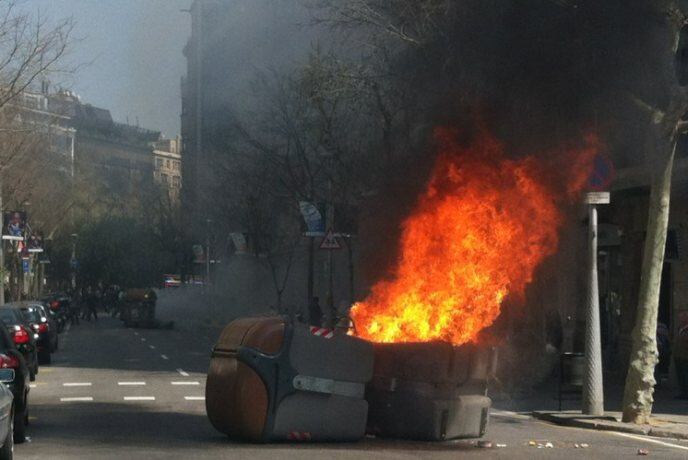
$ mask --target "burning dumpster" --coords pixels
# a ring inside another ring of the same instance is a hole
[[[373,348],[370,343],[331,330],[292,323],[286,318],[278,317],[241,318],[227,325],[213,349],[206,387],[206,408],[209,419],[217,430],[233,438],[257,442],[284,441],[353,441],[364,437],[369,404],[364,400],[365,384],[371,379],[373,371]]]
[[[126,327],[140,327],[149,328],[155,326],[155,309],[157,298],[155,292],[151,289],[129,289],[125,291],[119,307],[120,313],[120,318]]]
[[[483,348],[470,344],[457,347],[441,342],[424,343],[376,344],[374,376],[368,387],[366,397],[369,403],[368,431],[379,436],[432,441],[462,438],[479,438],[485,433],[491,401],[486,395],[488,379],[492,375],[496,357],[494,350]]]

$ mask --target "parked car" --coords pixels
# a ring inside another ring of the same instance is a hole
[[[25,359],[30,372],[30,380],[34,381],[39,369],[36,340],[40,337],[34,332],[29,324],[25,319],[20,309],[10,303],[0,307],[0,319],[5,325],[6,329],[14,343]]]
[[[23,355],[18,349],[12,338],[4,324],[0,323],[0,371],[6,369],[10,369],[14,371],[13,379],[5,383],[13,395],[14,401],[14,441],[17,443],[22,443],[25,437],[29,414],[30,371],[26,361]]]
[[[12,393],[5,384],[13,381],[16,373],[11,369],[0,369],[0,399],[0,442],[2,442],[0,449],[0,460],[13,460],[14,440],[15,433],[14,426],[14,398]]]
[[[57,349],[58,341],[57,327],[54,319],[50,317],[45,308],[40,302],[33,301],[10,304],[17,306],[21,311],[25,319],[29,324],[34,332],[39,336],[37,340],[37,349],[39,364],[51,364],[51,354]]]

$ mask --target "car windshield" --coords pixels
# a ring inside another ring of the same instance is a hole
[[[26,321],[33,323],[41,322],[42,315],[39,310],[34,307],[27,307],[22,309],[22,315]]]
[[[0,309],[0,320],[9,326],[18,324],[20,322],[12,309]]]

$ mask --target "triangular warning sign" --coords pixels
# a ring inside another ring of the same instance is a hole
[[[337,240],[335,235],[333,231],[329,230],[324,238],[321,243],[320,249],[331,250],[337,249],[341,249],[341,247]]]

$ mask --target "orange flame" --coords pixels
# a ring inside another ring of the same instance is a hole
[[[583,148],[565,153],[564,163],[561,152],[556,154],[559,163],[569,165],[565,171],[553,161],[532,156],[518,159],[508,159],[503,145],[493,137],[484,133],[467,148],[456,143],[456,133],[448,129],[437,129],[436,136],[440,149],[430,181],[412,213],[403,223],[399,261],[391,279],[378,282],[367,299],[354,305],[351,312],[360,337],[377,342],[422,342],[440,340],[458,345],[475,340],[479,332],[493,323],[500,314],[500,306],[506,297],[524,298],[525,290],[539,264],[558,249],[558,231],[564,222],[563,203],[575,199],[586,185],[597,150],[597,140],[591,136]]]

